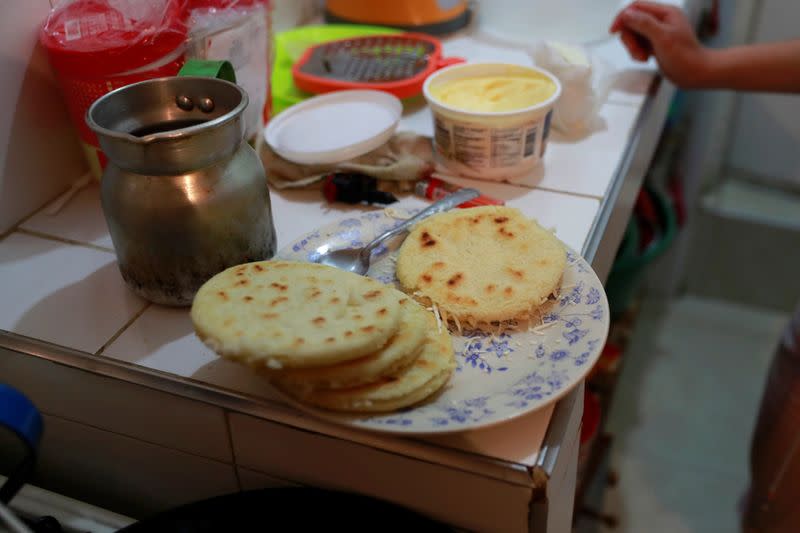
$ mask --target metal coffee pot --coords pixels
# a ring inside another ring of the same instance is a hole
[[[197,290],[211,276],[233,265],[271,258],[275,253],[276,239],[267,184],[263,167],[256,153],[244,140],[244,111],[249,102],[246,92],[234,83],[216,77],[184,76],[186,66],[179,76],[149,80],[129,85],[104,95],[91,106],[87,114],[87,123],[98,136],[100,146],[108,160],[101,182],[101,201],[122,276],[132,290],[151,302],[175,306],[190,305]],[[204,73],[212,72],[233,81],[233,70],[228,62],[201,62],[193,65]]]

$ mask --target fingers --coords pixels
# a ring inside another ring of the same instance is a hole
[[[649,47],[644,46],[635,33],[626,30],[622,30],[621,35],[621,40],[624,45],[633,59],[644,62],[648,60],[650,55]]]
[[[657,43],[661,41],[666,31],[666,27],[653,15],[636,10],[629,9],[624,11],[620,15],[621,23],[625,30],[639,34],[643,36],[652,43]]]
[[[674,6],[660,3],[643,0],[636,0],[618,13],[609,28],[609,33],[617,33],[624,29],[625,23],[625,17],[628,16],[628,12],[635,11],[651,15],[660,21],[664,21],[675,17],[676,15],[681,17],[685,16],[682,10]]]
[[[685,24],[689,26],[689,22],[686,13],[679,7],[672,5],[659,4],[654,2],[644,1],[640,0],[631,6],[640,12],[650,14],[664,24],[669,26]]]
[[[637,38],[636,34],[628,29],[624,24],[623,19],[624,9],[616,15],[609,28],[609,33],[620,33],[620,39],[623,44],[632,58],[638,61],[646,61],[649,55],[646,48],[642,45],[641,40]]]
[[[675,6],[644,0],[637,0],[625,9],[635,9],[652,15],[662,20],[666,18],[677,10],[680,11]]]
[[[622,20],[622,16],[623,10],[618,13],[612,22],[609,28],[609,33],[617,33],[623,29]]]

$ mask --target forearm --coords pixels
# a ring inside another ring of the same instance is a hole
[[[707,50],[705,61],[707,67],[699,85],[709,88],[723,88],[747,91],[793,92],[800,93],[800,40],[739,46],[723,49]]]

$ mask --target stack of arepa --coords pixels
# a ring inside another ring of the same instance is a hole
[[[416,404],[437,392],[448,380],[455,365],[452,343],[446,328],[438,328],[432,315],[404,293],[365,277],[322,265],[285,261],[265,261],[234,266],[214,276],[197,292],[191,313],[197,335],[221,356],[247,365],[267,377],[279,388],[302,402],[327,409],[352,412],[386,412]]]

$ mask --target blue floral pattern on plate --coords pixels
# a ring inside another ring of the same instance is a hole
[[[608,304],[602,285],[590,267],[577,252],[567,249],[567,264],[558,298],[539,325],[528,330],[493,335],[478,331],[464,331],[461,335],[453,334],[457,368],[443,392],[427,403],[398,412],[385,415],[346,416],[299,406],[323,418],[363,429],[403,434],[427,434],[463,431],[499,423],[547,406],[567,393],[583,379],[599,357],[609,328]],[[313,262],[320,246],[326,245],[333,249],[362,245],[402,221],[383,211],[372,211],[342,220],[304,236],[280,251],[278,258]],[[382,247],[373,253],[373,266],[367,275],[387,284],[396,284],[394,257],[398,250],[394,247]]]

